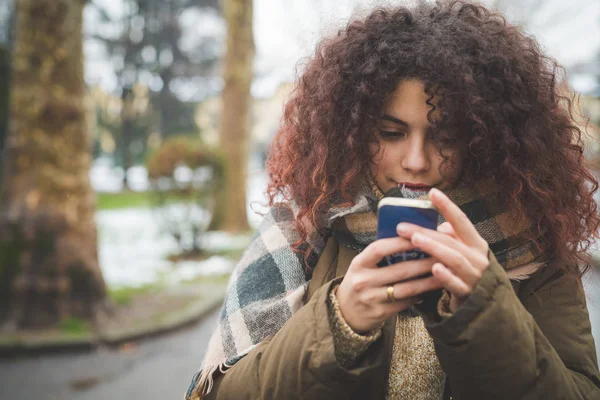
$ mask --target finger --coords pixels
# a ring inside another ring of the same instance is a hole
[[[437,227],[437,231],[453,237],[456,238],[457,238],[456,234],[452,226],[449,222],[446,221]]]
[[[422,300],[418,295],[413,297],[404,299],[393,302],[388,302],[382,305],[385,313],[391,315],[403,311],[420,302]]]
[[[394,297],[397,299],[404,299],[416,296],[434,290],[442,288],[441,282],[433,276],[425,278],[418,279],[405,282],[397,283],[393,285],[394,289]],[[387,300],[387,293],[384,289],[383,294],[385,296],[385,300]]]
[[[434,187],[429,193],[429,197],[435,206],[443,215],[447,221],[451,224],[454,229],[456,236],[466,244],[478,248],[488,244],[481,237],[472,223],[463,211],[442,192]]]
[[[412,241],[417,247],[431,256],[437,259],[446,266],[452,269],[454,273],[467,283],[473,284],[481,279],[481,271],[473,266],[473,264],[460,252],[453,248],[449,247],[444,244],[429,237],[421,233],[418,232],[412,235]]]
[[[431,269],[433,265],[438,260],[433,258],[425,258],[427,259],[400,262],[392,265],[380,268],[376,270],[369,271],[371,274],[368,279],[370,280],[373,286],[384,286],[420,276],[424,274],[431,273]]]
[[[454,296],[458,298],[465,298],[470,295],[472,291],[471,287],[457,276],[453,274],[451,270],[447,268],[441,263],[436,263],[433,267],[432,272],[435,278],[437,278],[443,287],[447,290]]]
[[[355,259],[362,267],[369,268],[378,268],[377,265],[384,257],[400,252],[414,249],[414,245],[407,239],[399,237],[389,238],[376,240],[365,248],[360,254],[355,257]]]
[[[440,242],[446,246],[456,250],[467,258],[472,265],[482,268],[488,264],[487,256],[484,256],[481,252],[474,248],[468,246],[456,238],[443,233],[412,224],[404,223],[400,223],[397,228],[398,234],[407,239],[411,239],[415,233],[419,233],[429,238],[434,241]]]
[[[370,287],[366,289],[358,295],[357,300],[364,305],[368,305],[372,306],[376,304],[390,304],[395,303],[406,302],[406,304],[410,303],[414,300],[418,300],[419,298],[417,295],[408,297],[400,297],[401,293],[397,291],[394,285],[384,285],[386,286]],[[388,296],[388,288],[391,286],[394,290],[393,297],[396,300],[392,302]]]

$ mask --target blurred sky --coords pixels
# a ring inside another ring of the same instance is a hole
[[[406,1],[348,0],[325,1],[315,0],[255,0],[254,31],[257,53],[255,67],[257,75],[252,90],[256,97],[271,96],[280,83],[294,79],[298,62],[312,53],[316,43],[321,36],[334,33],[345,24],[350,16],[357,13],[363,14],[377,4],[402,4]],[[567,68],[600,59],[600,0],[483,0],[487,5],[494,4],[505,10],[510,20],[522,23],[530,33],[536,36],[546,51]],[[188,41],[190,46],[204,36],[218,35],[225,36],[225,25],[217,14],[193,10],[182,14],[181,19],[184,29],[184,41]],[[88,41],[86,45],[86,78],[89,83],[97,83],[111,91],[115,90],[116,82],[109,60],[99,44]],[[571,81],[576,90],[585,91],[592,90],[596,82],[590,77],[580,75]],[[97,4],[102,4],[115,16],[123,15],[123,4],[121,0],[95,0]],[[187,92],[181,95],[187,100],[200,101],[206,93],[196,88],[186,87]],[[87,29],[99,23],[98,15],[88,8],[84,15]]]

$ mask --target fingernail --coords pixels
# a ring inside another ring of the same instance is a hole
[[[439,194],[439,190],[435,188],[431,188],[429,192],[429,196],[433,196],[434,197],[438,195]]]
[[[404,223],[399,223],[397,226],[397,231],[399,234],[403,234],[408,233],[409,228],[408,224]]]

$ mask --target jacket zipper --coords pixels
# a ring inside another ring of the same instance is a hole
[[[448,377],[447,374],[444,374],[444,378],[442,392],[440,398],[440,400],[453,400],[453,396],[449,393],[449,389],[448,380],[447,382]]]

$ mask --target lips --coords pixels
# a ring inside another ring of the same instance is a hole
[[[431,189],[432,187],[433,186],[419,183],[405,182],[400,182],[402,183],[398,183],[398,187],[403,187],[416,191],[427,191]]]

